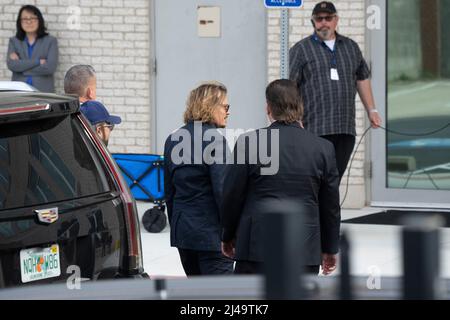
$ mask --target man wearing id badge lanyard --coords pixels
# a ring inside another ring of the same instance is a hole
[[[381,119],[375,106],[370,79],[370,72],[357,43],[349,38],[343,36],[336,32],[339,19],[335,5],[330,2],[324,1],[319,3],[314,7],[311,21],[315,31],[314,34],[298,42],[289,51],[290,67],[290,79],[296,81],[304,102],[304,112],[303,125],[307,130],[332,142],[335,148],[337,164],[340,177],[342,179],[355,144],[356,129],[355,120],[355,98],[358,93],[365,108],[373,128],[378,128],[381,124]]]

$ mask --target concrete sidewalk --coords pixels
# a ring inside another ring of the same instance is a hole
[[[402,272],[401,227],[380,225],[342,224],[342,230],[347,233],[351,247],[351,271],[353,275],[362,276],[400,276]],[[141,225],[141,231],[145,271],[153,278],[158,277],[171,278],[186,277],[181,264],[177,249],[170,247],[170,231],[168,226],[160,233],[155,234],[149,233]],[[441,276],[450,279],[450,229],[442,229],[441,236]],[[378,212],[381,209],[371,208],[365,208],[361,210],[342,210],[342,221]],[[146,210],[154,206],[150,203],[138,202],[138,210],[141,217]],[[335,275],[340,274],[338,269]]]

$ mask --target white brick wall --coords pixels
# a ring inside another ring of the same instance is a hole
[[[340,18],[338,32],[353,39],[359,44],[364,54],[365,42],[365,0],[335,0],[334,3],[338,11]],[[364,161],[365,157],[365,145],[364,141],[359,148],[352,165],[350,173],[349,186],[349,191],[344,206],[348,208],[360,208],[366,205],[366,198],[365,185],[367,178],[365,175]],[[280,77],[279,69],[280,63],[280,10],[271,8],[268,12],[268,80],[272,81]],[[319,1],[305,0],[303,8],[290,10],[290,47],[300,40],[312,34],[313,30],[310,20],[313,7]],[[357,145],[360,137],[368,125],[364,108],[357,96],[357,113],[356,120],[358,137],[356,143]],[[347,176],[348,172],[346,172],[341,184],[341,195],[343,198],[347,183]]]
[[[149,0],[4,0],[0,0],[0,80],[10,80],[12,74],[5,65],[8,39],[15,34],[15,23],[19,9],[24,4],[35,4],[42,12],[47,23],[49,33],[58,38],[60,51],[60,62],[55,77],[56,93],[63,93],[63,81],[65,72],[74,64],[91,64],[97,72],[98,82],[98,99],[104,103],[110,112],[122,116],[123,123],[116,127],[112,135],[109,148],[111,152],[150,153],[150,66],[150,37]],[[80,28],[73,28],[77,25],[69,22],[79,19],[81,24]],[[81,13],[78,17],[77,10]]]

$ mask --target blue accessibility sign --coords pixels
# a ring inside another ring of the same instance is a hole
[[[303,0],[265,0],[265,6],[268,8],[298,8],[302,7],[303,3]]]

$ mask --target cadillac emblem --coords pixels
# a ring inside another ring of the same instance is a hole
[[[51,208],[47,209],[37,210],[33,211],[37,214],[38,219],[41,223],[50,224],[51,224],[57,221],[59,217],[58,214],[58,208]]]

